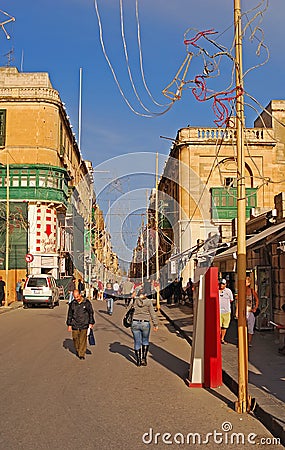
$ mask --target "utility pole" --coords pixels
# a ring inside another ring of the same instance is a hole
[[[149,226],[148,207],[148,190],[146,190],[146,275],[147,281],[149,278]]]
[[[235,406],[238,413],[249,412],[251,400],[248,394],[248,350],[247,335],[246,312],[246,288],[245,284],[246,274],[246,200],[245,177],[244,127],[245,127],[244,118],[243,74],[242,55],[242,35],[241,6],[241,0],[234,0],[234,22],[235,44],[235,62],[236,94],[241,91],[242,94],[236,98],[236,135],[237,157],[237,267],[238,289],[238,400]]]
[[[143,235],[144,223],[143,217],[142,215],[141,232],[140,244],[141,248],[141,275],[142,287],[144,284],[144,239]]]
[[[159,290],[159,234],[158,229],[159,231],[158,216],[158,153],[156,153],[156,176],[155,174],[156,180],[156,184],[155,205],[155,220],[156,238],[155,242],[156,246],[156,280],[157,284],[156,291],[156,307],[159,311],[160,307]]]
[[[6,243],[5,262],[6,292],[4,305],[7,307],[9,304],[9,255],[10,235],[10,191],[9,193],[10,185],[10,172],[8,156],[8,150],[6,149],[6,184]]]
[[[80,68],[79,73],[79,98],[78,117],[78,145],[80,152],[81,150],[81,132],[82,114],[82,68]]]

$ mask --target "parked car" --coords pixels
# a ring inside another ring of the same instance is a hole
[[[23,291],[23,302],[24,308],[34,305],[41,305],[45,304],[52,308],[56,305],[59,305],[59,290],[56,284],[55,278],[53,276],[46,274],[38,274],[36,275],[30,275],[27,277]]]

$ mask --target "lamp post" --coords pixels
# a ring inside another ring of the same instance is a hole
[[[9,304],[9,300],[8,302],[9,296],[9,255],[10,233],[10,218],[9,220],[10,212],[10,174],[8,156],[8,152],[6,149],[6,205],[6,238],[5,261],[5,272],[6,292],[4,306],[8,306]]]

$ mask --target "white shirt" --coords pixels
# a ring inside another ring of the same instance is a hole
[[[219,295],[220,309],[220,313],[222,314],[226,313],[231,312],[231,303],[234,299],[233,300],[233,295],[232,291],[228,288],[227,287],[222,290],[219,290]]]
[[[118,291],[119,289],[119,284],[118,283],[114,283],[113,285],[113,289],[114,291]]]

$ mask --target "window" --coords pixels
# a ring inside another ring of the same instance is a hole
[[[225,186],[230,187],[235,187],[237,186],[237,182],[236,178],[232,177],[226,177],[224,180],[224,182]]]
[[[5,146],[5,142],[6,128],[6,110],[0,110],[0,146]]]

